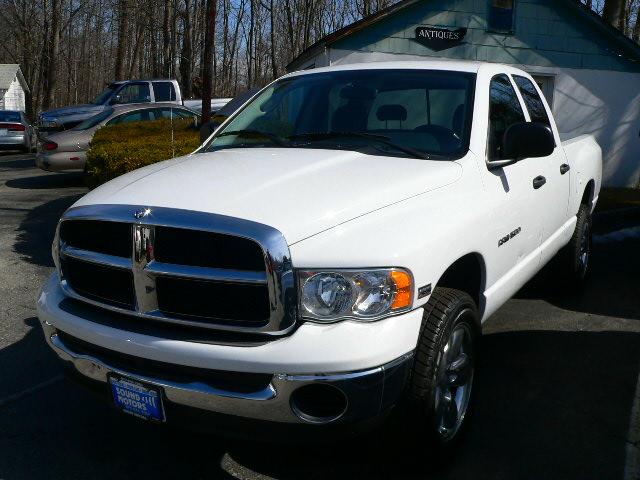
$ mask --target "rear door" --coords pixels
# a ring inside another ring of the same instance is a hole
[[[559,233],[568,219],[568,202],[570,191],[570,176],[569,171],[570,167],[567,162],[557,134],[553,130],[553,125],[538,88],[531,80],[523,76],[513,75],[514,82],[517,86],[529,115],[530,121],[544,124],[553,132],[556,139],[556,147],[553,153],[547,157],[534,159],[537,164],[539,171],[538,175],[544,177],[545,183],[539,188],[540,206],[543,210],[542,227],[542,238],[544,242],[552,238],[554,234]]]

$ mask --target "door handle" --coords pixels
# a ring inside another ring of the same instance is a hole
[[[546,182],[546,178],[543,176],[537,176],[537,177],[533,179],[533,187],[534,189],[538,189],[543,186]]]
[[[567,164],[562,164],[560,167],[560,173],[563,175],[569,171],[570,170],[570,166]]]

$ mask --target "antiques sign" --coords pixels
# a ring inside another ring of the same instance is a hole
[[[463,40],[467,32],[467,28],[461,28],[453,30],[439,27],[427,26],[418,26],[415,31],[415,39],[420,43],[436,51],[452,47],[460,44]]]

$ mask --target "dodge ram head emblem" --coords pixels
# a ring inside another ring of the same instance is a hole
[[[149,208],[143,208],[145,209],[140,209],[134,212],[134,217],[137,219],[141,219],[148,216],[151,212],[151,209]]]

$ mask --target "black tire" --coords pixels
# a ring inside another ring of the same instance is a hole
[[[465,421],[470,411],[479,334],[477,305],[466,292],[447,288],[436,288],[425,307],[421,330],[408,388],[408,394],[412,409],[415,424],[419,425],[422,435],[426,434],[431,442],[437,447],[448,450],[456,444],[464,429]],[[449,358],[445,348],[461,330],[464,334],[464,348],[457,352],[453,351],[455,358]],[[458,406],[456,401],[457,395],[451,401],[451,392],[457,392],[459,387],[453,386],[456,382],[460,383],[468,378],[467,390],[460,390],[460,396],[465,400],[464,405]],[[465,355],[468,363],[459,370],[447,370],[448,363]],[[459,419],[459,423],[449,429],[451,423],[448,412],[452,412],[451,407],[455,406]],[[446,395],[445,391],[449,391],[449,403],[442,400]]]
[[[563,286],[574,290],[582,287],[588,275],[592,245],[592,223],[591,212],[589,206],[582,204],[578,210],[576,226],[573,235],[569,243],[559,252],[556,270]]]

